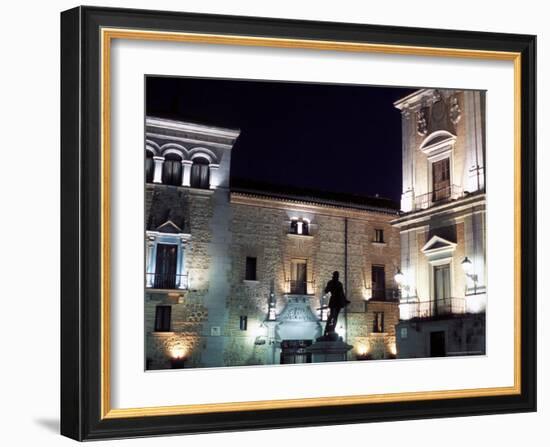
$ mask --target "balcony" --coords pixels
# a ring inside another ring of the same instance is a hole
[[[462,188],[457,185],[450,185],[436,190],[434,190],[427,193],[415,196],[414,201],[414,209],[417,210],[426,209],[437,204],[440,204],[463,197],[463,193]]]
[[[451,297],[434,300],[419,302],[403,303],[399,306],[408,307],[408,315],[409,319],[416,318],[434,318],[457,315],[464,314],[465,312],[465,298],[458,298]]]
[[[172,290],[188,290],[189,281],[188,280],[188,274],[155,273],[146,273],[146,288],[149,289]]]
[[[289,294],[296,295],[313,295],[315,292],[315,281],[293,280],[287,280],[287,290]]]

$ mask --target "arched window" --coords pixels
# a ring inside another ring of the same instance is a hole
[[[165,156],[165,160],[163,164],[163,172],[162,183],[170,185],[181,185],[182,181],[182,170],[181,157],[176,154],[168,154]]]
[[[309,224],[308,220],[304,219],[292,219],[290,223],[290,230],[291,234],[304,235],[309,235]]]
[[[146,183],[151,183],[153,182],[154,174],[154,165],[153,154],[151,151],[147,150],[146,149],[145,170]]]
[[[191,173],[191,187],[196,188],[209,189],[210,185],[209,172],[209,161],[202,157],[194,158]]]

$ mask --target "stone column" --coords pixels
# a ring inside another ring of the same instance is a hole
[[[182,186],[190,186],[191,173],[192,161],[190,160],[183,160],[181,161],[182,165],[182,173],[183,171],[182,180]]]
[[[154,163],[154,170],[153,183],[158,183],[158,184],[162,183],[162,170],[164,161],[164,157],[159,156],[155,156],[153,157]]]

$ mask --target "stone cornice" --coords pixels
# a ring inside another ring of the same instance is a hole
[[[371,221],[382,220],[387,224],[398,213],[393,210],[384,210],[363,208],[353,205],[346,206],[342,204],[319,203],[311,201],[290,198],[274,197],[259,194],[239,192],[230,192],[230,202],[234,204],[238,204],[276,209],[309,211],[316,214],[333,216],[338,217],[348,217]]]
[[[201,146],[218,147],[224,149],[231,149],[234,145],[231,143],[224,143],[213,141],[209,141],[179,136],[167,135],[154,133],[147,131],[146,134],[146,138],[150,140],[167,140],[167,142],[179,142],[185,145],[190,145],[192,148]]]
[[[394,107],[395,107],[403,112],[407,110],[416,110],[421,104],[426,103],[429,105],[434,99],[434,93],[437,91],[441,93],[446,97],[452,92],[457,90],[449,89],[422,88],[398,100],[393,103]]]
[[[420,89],[394,102],[393,106],[402,111],[420,102],[424,97],[432,94],[433,90],[431,89]]]
[[[418,226],[423,224],[428,221],[433,217],[440,214],[452,215],[455,219],[472,213],[472,208],[476,207],[475,212],[484,211],[486,204],[486,196],[484,192],[466,197],[440,205],[431,207],[426,209],[409,213],[392,221],[391,224],[399,228],[406,227],[412,225]]]
[[[200,134],[230,139],[233,140],[239,136],[240,130],[205,125],[154,117],[146,117],[146,127],[158,127],[164,129],[168,129],[188,133]]]

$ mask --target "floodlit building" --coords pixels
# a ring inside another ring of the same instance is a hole
[[[386,199],[274,187],[267,185],[230,181],[231,153],[240,131],[150,117],[146,121],[146,208],[145,311],[146,361],[148,369],[233,366],[312,362],[311,346],[323,332],[327,316],[324,288],[334,271],[338,271],[350,304],[339,316],[337,332],[351,348],[346,354],[346,359],[395,358],[395,328],[399,318],[398,292],[394,280],[400,261],[400,230],[391,224],[398,215],[398,206]]]
[[[485,93],[480,91],[466,91],[421,89],[395,103],[402,115],[402,149],[403,177],[401,207],[402,215],[393,221],[394,227],[400,231],[401,255],[400,271],[396,278],[400,285],[400,322],[396,328],[398,358],[455,355],[485,354],[485,312],[487,300],[486,279],[485,234],[486,210],[485,176]]]

